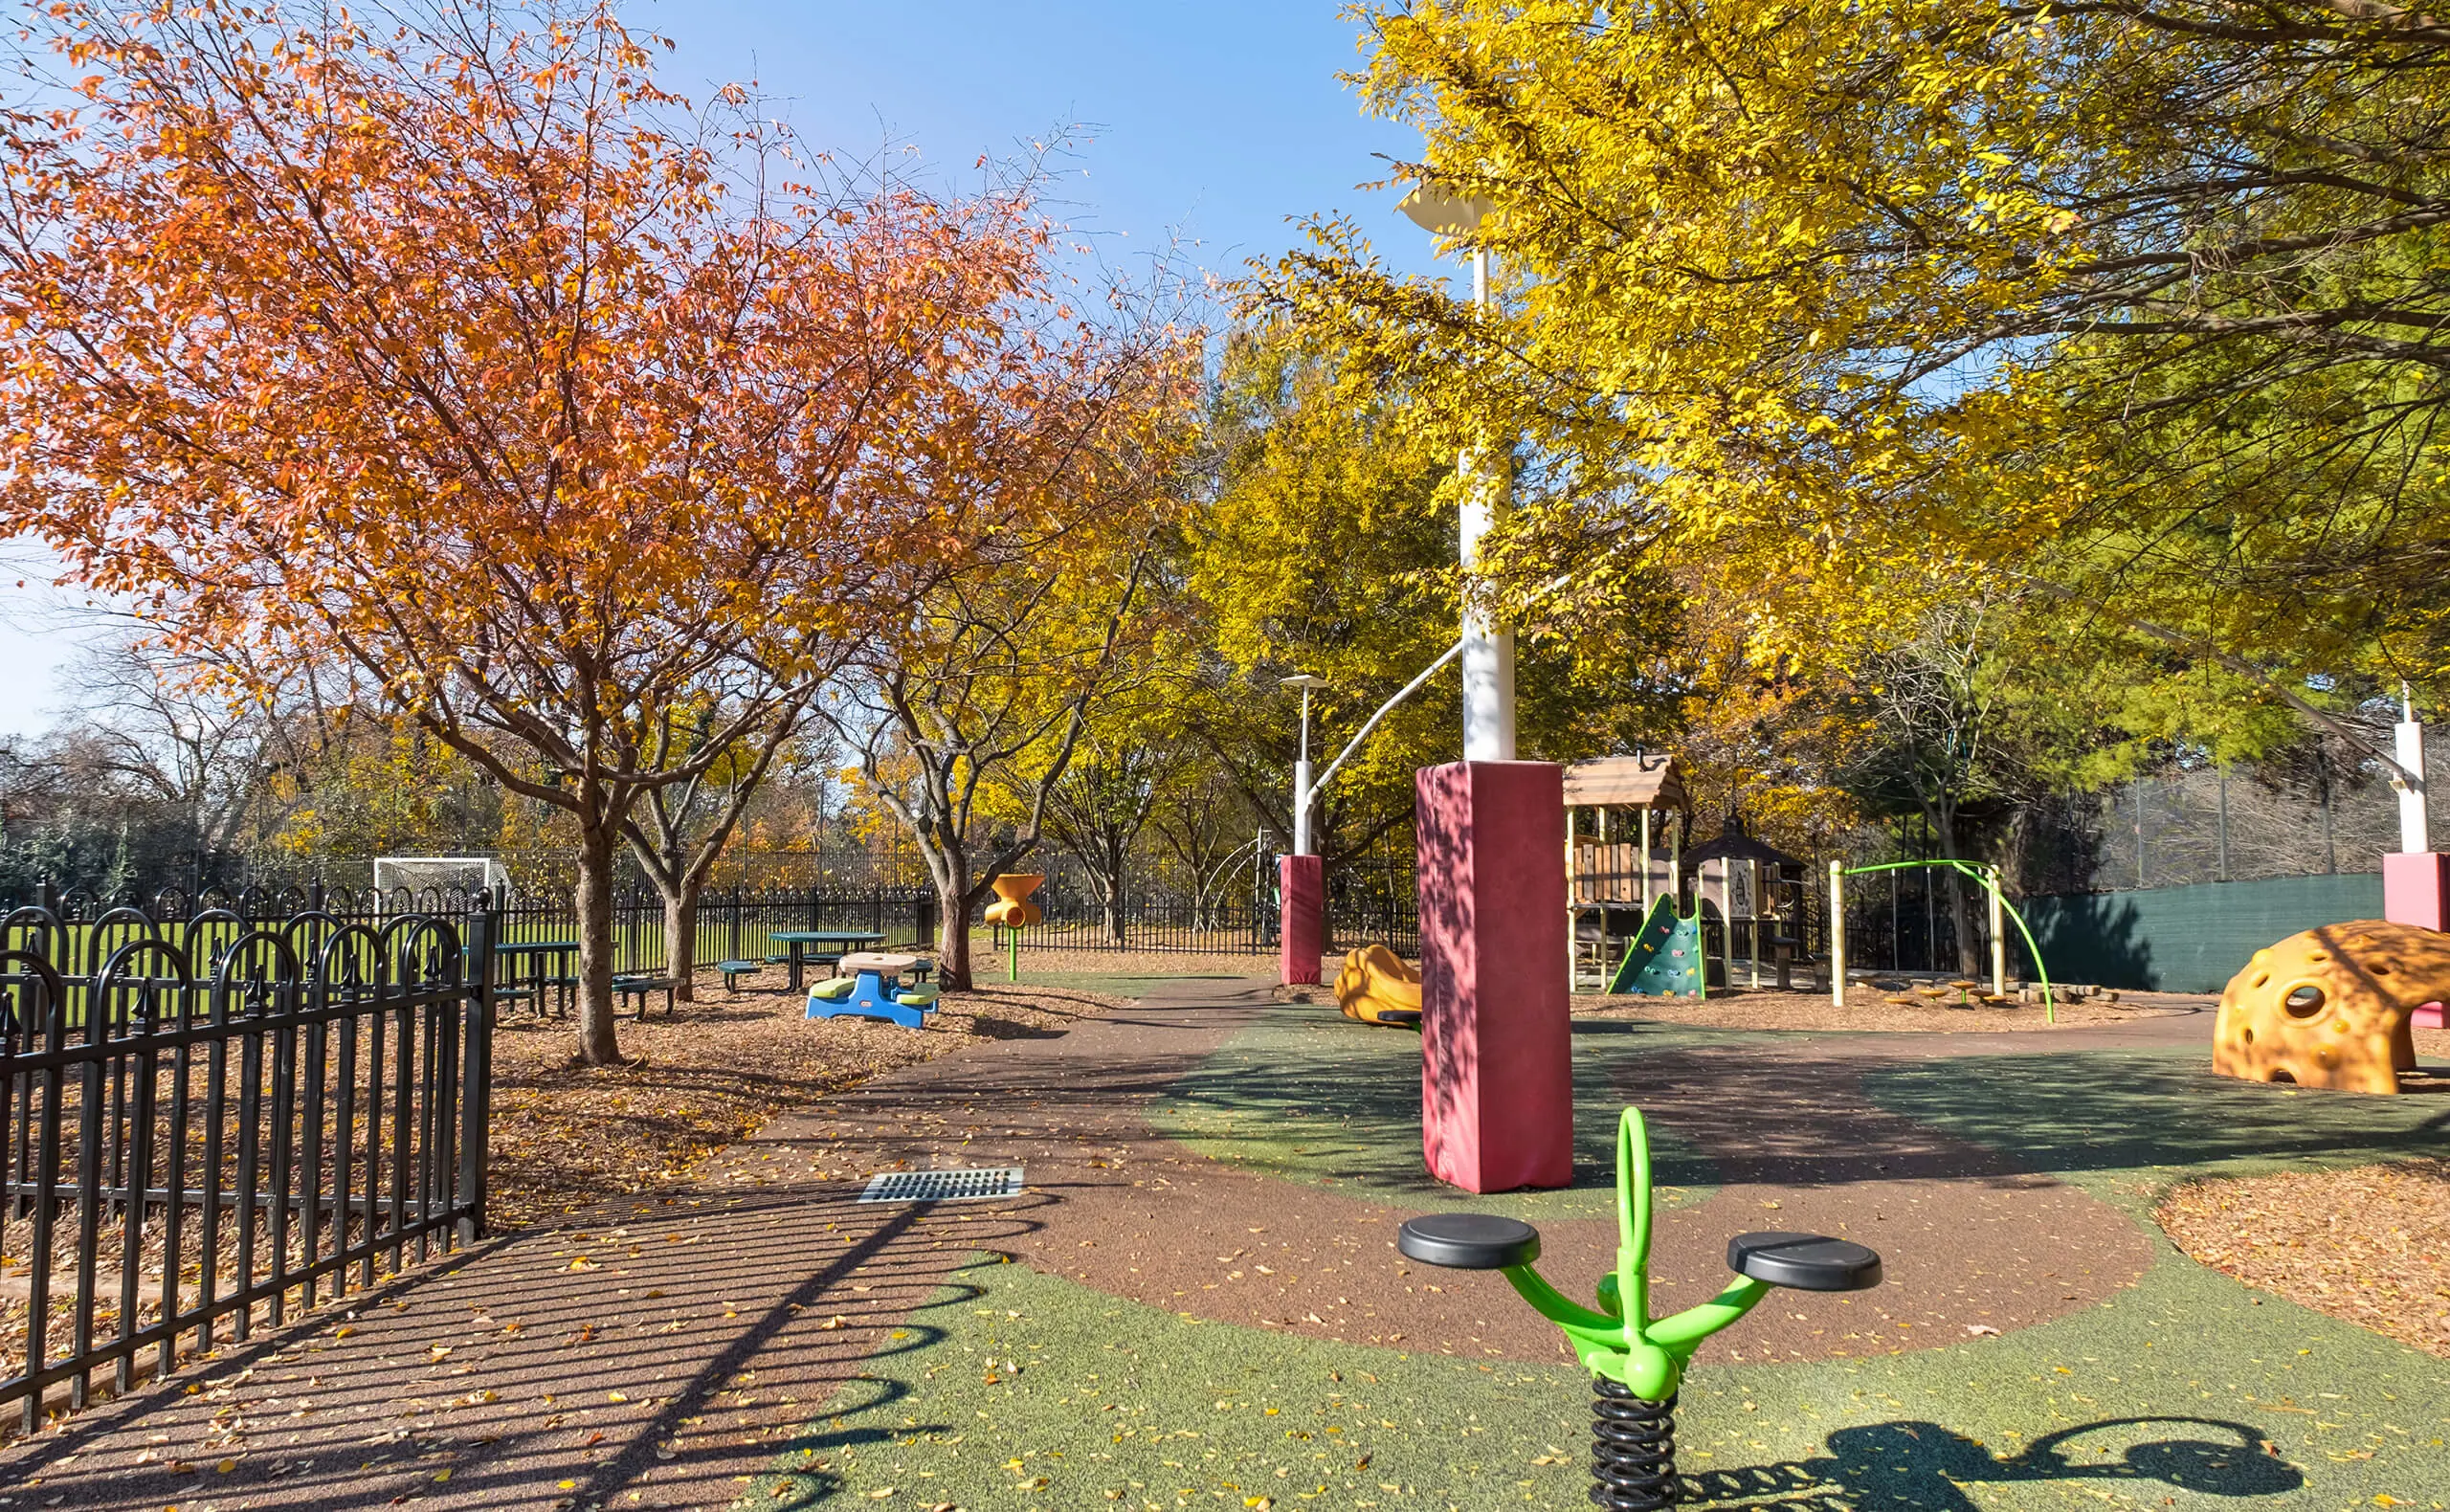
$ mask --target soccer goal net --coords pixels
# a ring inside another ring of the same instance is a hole
[[[373,862],[373,880],[381,912],[459,913],[482,894],[498,889],[505,901],[510,893],[510,876],[500,862],[487,857],[380,857]]]

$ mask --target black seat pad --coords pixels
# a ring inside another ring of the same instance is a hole
[[[1728,1241],[1727,1265],[1736,1273],[1778,1286],[1814,1291],[1850,1291],[1876,1288],[1882,1281],[1882,1262],[1877,1253],[1860,1244],[1828,1236],[1782,1231],[1742,1234]]]
[[[1529,1224],[1501,1216],[1468,1213],[1441,1213],[1408,1219],[1399,1229],[1397,1247],[1406,1257],[1448,1268],[1490,1270],[1530,1263],[1541,1254],[1537,1231]]]

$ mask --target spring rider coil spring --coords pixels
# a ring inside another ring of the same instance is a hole
[[[1729,1240],[1726,1262],[1738,1278],[1712,1300],[1664,1319],[1650,1319],[1647,1266],[1651,1231],[1651,1158],[1643,1116],[1629,1106],[1619,1120],[1616,1158],[1619,1238],[1616,1268],[1595,1287],[1596,1310],[1573,1302],[1543,1279],[1531,1265],[1541,1252],[1536,1229],[1518,1220],[1482,1214],[1444,1213],[1410,1219],[1399,1230],[1398,1249],[1411,1259],[1447,1267],[1500,1271],[1529,1304],[1564,1331],[1578,1360],[1593,1375],[1592,1503],[1610,1512],[1653,1512],[1674,1505],[1681,1492],[1674,1453],[1674,1412],[1682,1373],[1701,1342],[1743,1318],[1774,1286],[1829,1292],[1869,1289],[1882,1283],[1881,1257],[1865,1246],[1827,1236],[1781,1231],[1748,1233]]]
[[[1678,1486],[1674,1442],[1676,1395],[1656,1403],[1643,1400],[1622,1385],[1604,1376],[1593,1375],[1592,1501],[1609,1512],[1652,1512],[1674,1504]]]

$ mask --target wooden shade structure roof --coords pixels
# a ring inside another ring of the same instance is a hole
[[[1564,802],[1568,807],[1595,806],[1683,811],[1690,806],[1675,759],[1660,752],[1597,758],[1566,766],[1563,776]]]

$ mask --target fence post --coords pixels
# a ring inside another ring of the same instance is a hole
[[[813,883],[809,889],[808,905],[808,918],[804,928],[813,931],[822,927],[820,917],[820,887]]]
[[[499,919],[494,909],[480,908],[468,915],[469,943],[468,959],[474,974],[462,1011],[463,1029],[458,1190],[462,1213],[456,1226],[458,1244],[471,1244],[485,1232],[484,1217],[489,1149],[490,1042],[494,1017],[493,964]]]
[[[1827,944],[1834,1007],[1843,1008],[1845,1004],[1846,966],[1845,953],[1845,923],[1842,861],[1834,859],[1829,864],[1829,882],[1827,898]]]

